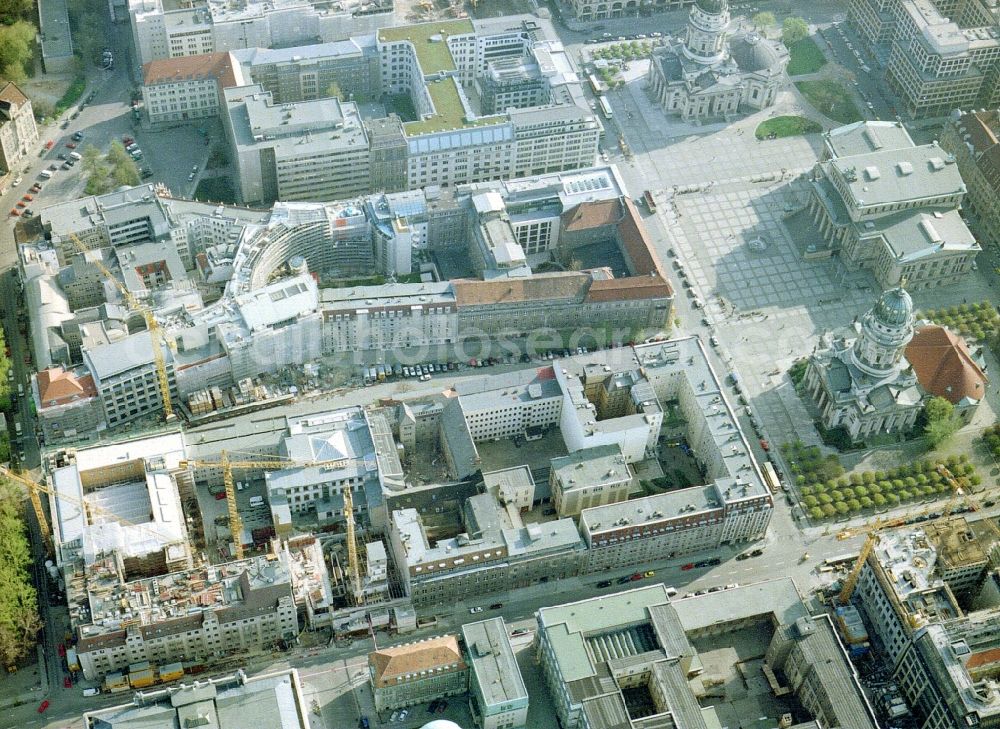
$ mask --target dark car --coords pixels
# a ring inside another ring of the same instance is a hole
[[[750,552],[750,556],[753,557],[761,556],[763,554],[763,550],[759,548],[758,548],[756,549],[755,549]]]
[[[370,729],[369,719],[365,716],[361,716],[359,720],[359,729]]]
[[[443,713],[447,709],[448,705],[448,700],[441,699],[435,713]]]
[[[987,500],[983,502],[983,507],[985,508],[989,508],[994,506],[996,502],[993,500]]]
[[[596,585],[597,588],[604,588],[608,587],[612,585],[612,581],[610,580],[605,580],[598,582]]]
[[[694,562],[694,567],[698,568],[702,568],[710,566],[710,560],[702,560],[695,563]]]
[[[736,559],[737,561],[741,561],[749,559],[752,556],[748,553],[742,553],[738,555],[737,554]]]
[[[440,700],[434,700],[428,705],[427,712],[430,713],[435,713],[439,705]]]
[[[631,577],[629,576],[624,576],[626,577],[617,578],[616,583],[620,585],[629,583],[631,581]]]
[[[504,603],[498,602],[497,603],[491,604],[490,607],[491,610],[497,610],[502,609]]]
[[[711,566],[717,566],[721,564],[721,559],[719,558],[713,558],[709,560],[708,561],[708,565]]]

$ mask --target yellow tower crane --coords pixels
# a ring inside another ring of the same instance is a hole
[[[860,533],[867,532],[867,536],[854,565],[844,581],[838,600],[840,604],[846,605],[852,596],[864,565],[879,541],[878,531],[904,525],[916,516],[925,515],[929,511],[925,509],[917,515],[911,514],[884,520],[876,520],[873,524],[844,530],[837,535],[838,539],[845,539]],[[960,501],[972,502],[965,495],[962,485],[943,464],[939,464],[936,469],[953,490],[953,495],[946,504],[940,516],[931,521],[935,522],[947,519]]]
[[[138,524],[118,515],[112,511],[65,493],[61,493],[48,486],[42,484],[23,474],[16,473],[7,468],[0,466],[0,475],[8,478],[24,486],[28,491],[42,534],[50,553],[52,549],[52,532],[42,506],[39,494],[44,493],[56,499],[69,502],[79,507],[86,516],[97,514],[126,525],[137,527],[166,540],[168,537],[147,524]]]
[[[169,379],[166,368],[166,363],[161,344],[165,343],[165,338],[162,330],[149,307],[141,303],[123,282],[119,281],[98,257],[92,262],[102,274],[106,278],[116,286],[130,310],[138,312],[143,316],[147,329],[150,334],[156,373],[160,392],[163,403],[165,420],[169,422],[175,419],[171,400]],[[83,254],[92,251],[79,238],[76,234],[70,233],[73,242]]]
[[[303,462],[278,458],[267,460],[257,457],[251,460],[232,460],[228,452],[222,450],[219,461],[191,460],[181,460],[180,468],[221,468],[226,497],[230,531],[232,535],[236,559],[244,559],[242,539],[242,521],[237,508],[235,487],[232,472],[233,468],[245,469],[278,470],[290,468],[307,468],[311,467],[326,468],[341,467],[353,459],[344,459],[310,462]],[[349,491],[345,489],[345,515],[348,521],[349,534],[353,535],[353,507]],[[358,558],[355,544],[352,570],[357,568]],[[352,573],[352,584],[360,584],[360,574]],[[349,545],[349,563],[351,550]]]
[[[363,605],[364,600],[355,530],[353,507],[353,498],[349,488],[343,492],[344,500],[344,516],[346,520],[346,536],[348,555],[348,568],[355,605]]]

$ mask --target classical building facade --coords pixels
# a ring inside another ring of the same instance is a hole
[[[740,33],[730,36],[731,21],[727,0],[697,0],[690,13],[684,38],[670,39],[666,45],[654,51],[649,68],[648,79],[652,96],[669,114],[676,114],[686,121],[730,116],[750,110],[757,110],[773,105],[780,88],[789,56],[783,45],[754,33]]]
[[[923,405],[924,395],[914,370],[903,354],[914,333],[914,320],[912,300],[902,286],[885,292],[857,325],[857,337],[852,340],[842,336],[828,341],[810,357],[804,382],[807,392],[821,412],[821,422],[825,429],[843,427],[853,441],[861,441],[878,434],[904,432],[912,428]]]
[[[30,100],[24,94],[13,82],[7,82],[0,87],[0,173],[7,173],[16,169],[20,161],[27,156],[31,148],[38,140],[38,133]]]
[[[912,291],[960,282],[971,269],[981,247],[957,212],[967,191],[955,159],[936,142],[917,146],[898,122],[860,122],[832,130],[826,134],[824,156],[814,167],[806,211],[820,234],[807,250],[816,257],[838,254],[848,270],[869,269],[883,289],[898,286],[904,278]]]

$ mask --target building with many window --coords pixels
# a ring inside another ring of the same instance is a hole
[[[61,367],[54,367],[40,371],[32,376],[31,392],[38,420],[45,442],[51,444],[64,440],[97,437],[98,433],[104,426],[103,414],[99,397],[92,375],[79,371],[65,370]]]
[[[112,19],[130,21],[137,63],[146,64],[154,60],[251,48],[287,48],[316,42],[325,43],[343,40],[352,36],[373,33],[379,26],[392,24],[394,10],[392,0],[347,0],[334,6],[318,0],[251,0],[235,6],[223,0],[212,0],[196,5],[180,5],[159,0],[111,0]]]
[[[142,691],[133,696],[131,703],[85,711],[82,725],[87,729],[133,729],[138,725],[151,729],[172,729],[185,726],[197,726],[210,721],[213,729],[241,729],[247,726],[250,715],[258,725],[286,729],[307,729],[309,725],[309,709],[297,670],[290,669],[249,677],[241,668],[235,674],[186,680],[179,685]]]
[[[990,0],[968,0],[960,3],[949,0],[850,0],[848,19],[879,64],[885,66],[885,79],[899,96],[902,111],[916,118],[943,116],[955,109],[965,110],[976,107],[995,108],[1000,101],[1000,38],[997,9]]]
[[[145,112],[151,124],[218,116],[223,89],[243,85],[239,67],[230,52],[219,52],[151,61],[143,66],[143,79],[142,92]]]
[[[508,628],[501,616],[485,620],[463,624],[461,631],[469,670],[470,705],[476,725],[482,729],[519,729],[527,725],[529,698],[515,655],[511,647]]]
[[[968,191],[963,204],[977,219],[982,236],[993,245],[1000,245],[1000,135],[1000,111],[992,110],[957,111],[942,128],[940,142],[942,148],[955,157],[959,171]]]
[[[957,283],[970,271],[981,248],[957,212],[967,192],[954,157],[936,142],[916,146],[897,122],[860,122],[827,132],[824,158],[814,167],[806,213],[819,229],[822,244],[811,245],[806,254],[817,257],[837,254],[848,270],[869,269],[883,288],[898,286],[904,280],[911,291]]]
[[[22,161],[30,154],[34,154],[34,147],[39,138],[31,102],[13,82],[5,82],[0,88],[0,173],[17,172]]]
[[[668,114],[680,116],[684,121],[696,121],[731,116],[768,107],[774,104],[784,80],[784,71],[789,59],[788,50],[779,42],[770,40],[752,31],[729,36],[731,20],[727,0],[697,0],[691,9],[684,38],[670,39],[652,52],[647,78],[653,97]]]
[[[954,597],[974,587],[983,574],[984,554],[996,548],[993,531],[986,536],[974,534],[963,519],[943,525],[935,524],[929,529],[910,527],[880,533],[878,543],[861,570],[855,594],[871,626],[881,641],[893,679],[921,729],[951,729],[958,726],[996,726],[1000,720],[1000,697],[995,676],[1000,656],[1000,612],[994,606],[965,613]]]
[[[675,11],[693,5],[696,0],[653,0],[647,3],[643,3],[638,0],[571,0],[565,5],[569,9],[564,12],[570,17],[580,21],[591,21],[608,18],[631,17],[641,12],[646,13],[652,12]]]
[[[368,139],[356,104],[324,97],[307,101],[276,103],[271,93],[256,84],[229,88],[224,91],[223,120],[233,157],[239,171],[240,199],[245,202],[270,204],[277,200],[331,200],[346,199],[369,191]]]
[[[374,697],[375,709],[380,712],[403,708],[443,697],[465,693],[468,687],[468,667],[457,635],[447,635],[375,650],[368,657],[369,679]]]
[[[614,443],[579,450],[551,460],[550,469],[550,488],[553,503],[559,516],[578,516],[583,509],[627,500],[633,484],[633,475],[618,445]]]

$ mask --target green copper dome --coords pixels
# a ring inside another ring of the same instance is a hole
[[[710,14],[722,14],[728,10],[728,0],[697,0],[696,5],[700,10]]]
[[[890,326],[902,326],[910,323],[913,313],[913,304],[910,296],[901,286],[884,292],[874,307],[873,312],[876,318],[883,323]]]

